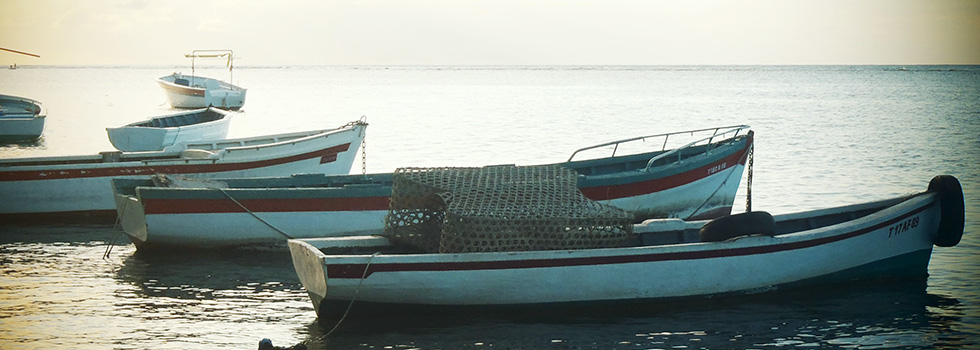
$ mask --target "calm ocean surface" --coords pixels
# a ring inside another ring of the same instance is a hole
[[[327,338],[285,251],[153,256],[141,254],[112,226],[0,226],[0,349],[254,349],[263,337],[283,346],[305,341],[313,349],[705,349],[790,348],[895,349],[980,348],[980,143],[980,66],[797,66],[353,67],[239,67],[235,69],[234,82],[249,89],[245,107],[233,120],[229,136],[236,137],[339,126],[367,116],[366,171],[388,172],[402,166],[466,166],[551,163],[566,160],[574,149],[621,138],[704,127],[749,124],[756,132],[752,206],[775,214],[861,202],[925,190],[933,175],[950,174],[959,178],[966,196],[966,230],[957,247],[934,249],[927,281],[861,284],[616,310],[591,310],[559,315],[408,315],[404,318],[345,324]],[[171,112],[154,79],[186,67],[26,67],[0,71],[0,92],[44,101],[49,113],[44,138],[37,144],[0,146],[0,158],[88,154],[112,149],[104,129]],[[227,71],[216,68],[197,73],[227,80]],[[745,207],[744,178],[735,207]],[[362,172],[359,159],[351,172]]]

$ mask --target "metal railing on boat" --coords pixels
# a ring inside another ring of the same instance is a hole
[[[571,162],[578,153],[585,151],[604,147],[613,146],[613,149],[611,157],[615,157],[616,152],[621,144],[637,141],[645,141],[650,138],[664,137],[664,141],[661,151],[666,151],[666,147],[669,137],[673,135],[686,134],[693,135],[700,132],[712,131],[711,136],[705,137],[691,142],[651,158],[644,169],[646,172],[658,160],[663,159],[670,155],[677,154],[678,162],[681,160],[681,151],[696,145],[707,140],[705,144],[710,145],[714,138],[731,134],[732,141],[736,138],[740,131],[751,128],[747,125],[736,125],[730,126],[699,129],[665,133],[636,137],[594,145],[578,149],[572,153],[567,162]]]

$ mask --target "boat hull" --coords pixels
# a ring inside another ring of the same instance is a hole
[[[262,180],[229,182],[229,188],[221,189],[164,188],[138,187],[134,193],[122,193],[118,203],[140,205],[140,209],[119,210],[119,216],[134,224],[123,229],[141,249],[188,247],[201,248],[256,244],[284,244],[287,238],[301,238],[358,235],[383,229],[391,192],[390,174],[378,174],[375,183],[337,188],[314,188],[300,179],[279,184],[256,184]],[[609,167],[651,157],[643,154],[617,159],[611,158],[561,164],[581,172],[579,186],[585,197],[635,212],[638,220],[656,217],[668,217],[694,219],[727,215],[731,212],[734,199],[752,142],[751,135],[706,155],[689,158],[681,165],[675,165],[649,171],[627,170],[608,173],[595,172],[594,168]],[[243,188],[236,185],[262,188]]]
[[[925,277],[933,244],[942,215],[935,193],[923,193],[859,218],[832,225],[772,236],[746,236],[721,242],[677,244],[623,248],[496,253],[328,255],[318,250],[318,240],[290,240],[289,245],[295,269],[308,292],[322,322],[333,319],[356,297],[357,310],[380,310],[366,307],[372,305],[429,306],[548,306],[583,303],[632,302],[766,292],[786,287],[885,277]],[[847,207],[784,216],[813,217],[835,211],[847,213]],[[650,229],[638,224],[634,230],[641,233]],[[694,230],[704,222],[690,222]],[[776,216],[777,225],[786,219]]]
[[[234,110],[243,107],[248,90],[216,79],[184,75],[176,73],[156,79],[158,83],[163,90],[171,106],[175,108],[199,108],[214,107]],[[187,85],[176,83],[187,80]]]
[[[178,174],[203,178],[225,178],[281,176],[297,173],[345,174],[349,172],[364,134],[367,123],[360,123],[338,129],[186,144],[187,149],[156,152],[140,152],[136,153],[110,152],[94,156],[79,156],[9,159],[0,161],[0,217],[5,222],[26,222],[54,220],[58,222],[92,221],[99,222],[106,218],[115,219],[116,207],[111,182],[112,178],[133,179],[146,179],[153,174]]]
[[[27,142],[39,139],[42,135],[44,130],[46,117],[46,110],[40,102],[30,99],[21,97],[5,95],[0,95],[0,142],[10,143],[11,142]]]
[[[226,138],[228,131],[231,117],[227,112],[214,108],[210,108],[180,113],[154,118],[144,122],[135,123],[116,128],[106,128],[109,140],[116,149],[126,152],[158,151],[179,143],[206,140],[217,140]]]
[[[30,118],[6,118],[0,119],[0,141],[5,142],[27,142],[39,139],[43,134],[45,123],[45,116],[41,116]]]

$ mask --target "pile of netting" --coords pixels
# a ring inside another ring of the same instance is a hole
[[[480,168],[398,168],[394,174],[390,209],[385,220],[385,235],[395,244],[406,244],[430,253],[494,252],[505,251],[555,250],[614,247],[624,246],[635,242],[631,223],[634,216],[627,211],[590,200],[582,195],[577,186],[577,172],[560,166],[491,166]]]

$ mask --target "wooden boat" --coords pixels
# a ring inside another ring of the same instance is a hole
[[[147,178],[113,180],[117,210],[122,227],[139,249],[166,248],[212,248],[224,246],[256,244],[285,244],[286,237],[300,238],[363,234],[381,229],[388,209],[392,183],[390,173],[346,176],[298,175],[287,177],[251,179],[216,179],[208,183],[198,182],[182,187],[175,181],[164,187]],[[559,163],[580,173],[579,186],[586,197],[632,211],[639,221],[646,218],[669,217],[693,219],[718,217],[729,214],[753,143],[753,134],[745,125],[668,133],[626,139],[583,148],[574,152],[567,162]],[[690,142],[677,148],[617,156],[616,149],[623,150],[627,144],[659,144],[671,137]],[[574,160],[587,152],[614,148],[612,155],[594,159]]]
[[[46,110],[41,102],[27,98],[0,94],[0,142],[21,142],[34,141],[41,137],[45,126]]]
[[[774,216],[764,212],[746,212],[710,221],[685,221],[677,219],[652,219],[632,227],[638,239],[632,247],[469,253],[420,253],[392,245],[386,236],[370,236],[297,239],[288,241],[294,267],[311,299],[321,323],[332,324],[350,308],[350,316],[369,318],[405,310],[444,307],[459,309],[485,307],[494,309],[604,305],[757,293],[821,283],[849,282],[860,279],[895,278],[925,278],[933,246],[956,246],[964,231],[964,200],[959,182],[952,176],[936,176],[926,192],[891,199]]]
[[[229,68],[230,80],[233,80],[233,64],[234,54],[232,50],[195,50],[184,56],[192,59],[192,75],[187,75],[176,73],[158,78],[157,82],[163,89],[171,106],[175,108],[195,108],[216,107],[226,109],[240,109],[244,104],[247,90],[231,83],[212,78],[195,76],[195,59],[227,59],[227,64]]]
[[[157,117],[115,128],[106,128],[109,139],[115,148],[123,152],[157,151],[181,142],[217,140],[226,138],[231,117],[229,112],[215,108],[205,108],[196,110],[176,113]]]
[[[111,184],[111,178],[145,178],[154,174],[181,174],[204,178],[283,176],[296,173],[312,173],[343,174],[348,173],[364,136],[367,122],[356,121],[339,128],[234,139],[181,143],[156,152],[103,152],[97,155],[83,156],[65,156],[5,159],[0,161],[0,222],[61,222],[84,221],[112,223],[116,216]]]

